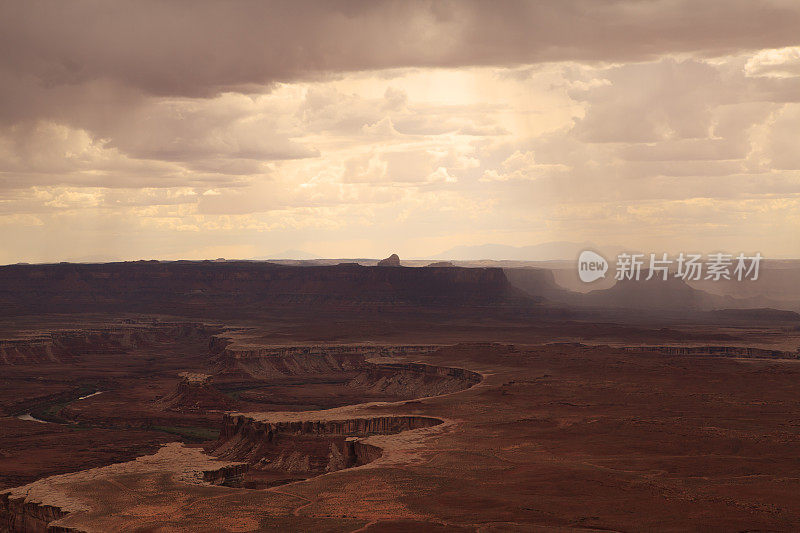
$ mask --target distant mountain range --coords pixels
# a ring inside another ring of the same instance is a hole
[[[464,261],[471,260],[499,260],[532,261],[575,260],[581,252],[588,249],[603,252],[613,251],[615,255],[617,247],[600,249],[594,244],[589,242],[579,243],[560,241],[518,247],[514,246],[497,244],[488,244],[473,246],[458,246],[431,257],[431,259]]]
[[[311,253],[300,250],[289,249],[279,253],[250,258],[250,260],[258,260],[281,259],[309,260],[318,259],[322,259],[322,257]]]

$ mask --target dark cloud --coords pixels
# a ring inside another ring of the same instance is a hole
[[[800,110],[800,4],[795,0],[552,0],[188,1],[114,0],[76,1],[0,0],[0,223],[14,242],[0,252],[0,260],[61,258],[67,247],[94,254],[133,233],[143,256],[242,256],[241,244],[278,239],[284,249],[311,237],[323,254],[345,243],[350,251],[368,235],[379,236],[381,250],[389,235],[440,249],[436,238],[486,240],[495,232],[527,239],[564,239],[685,234],[688,226],[746,230],[758,244],[776,219],[796,230],[800,185]],[[797,251],[797,242],[783,244],[776,232],[772,249]],[[435,71],[433,67],[464,68],[459,73]]]
[[[29,112],[57,112],[58,102],[45,106],[43,94],[79,96],[71,93],[91,83],[104,83],[122,90],[133,88],[146,94],[193,97],[214,95],[220,91],[347,71],[414,66],[504,65],[563,60],[631,61],[649,58],[666,53],[690,52],[713,55],[748,49],[785,46],[800,43],[800,7],[796,2],[732,0],[642,2],[585,0],[550,2],[504,1],[280,1],[265,2],[149,1],[80,1],[72,2],[27,0],[23,2],[4,2],[0,12],[0,72],[3,116],[24,113],[26,99],[30,105]]]

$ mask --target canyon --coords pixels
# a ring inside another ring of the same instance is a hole
[[[572,308],[540,273],[453,267],[352,266],[289,267],[254,263],[142,262],[106,265],[43,265],[0,267],[0,300],[9,304],[0,329],[0,531],[221,530],[431,531],[630,530],[791,530],[800,520],[796,499],[800,427],[797,423],[799,322],[791,312],[750,311],[676,315]],[[528,297],[511,280],[534,292]]]
[[[69,368],[73,380],[82,381],[90,376],[80,376],[79,367],[91,362],[93,374],[102,369],[97,364],[112,355],[114,366],[124,357],[136,368],[146,367],[148,379],[120,377],[114,382],[104,382],[102,391],[87,392],[86,387],[72,387],[63,392],[1,404],[4,412],[24,421],[36,419],[50,427],[126,432],[133,429],[139,434],[173,431],[175,435],[194,442],[220,435],[206,448],[212,456],[233,461],[217,469],[203,470],[202,481],[220,485],[253,488],[269,487],[367,463],[381,456],[381,448],[365,443],[363,438],[373,434],[390,434],[440,424],[439,419],[413,416],[361,418],[321,421],[286,421],[270,424],[229,414],[234,408],[267,409],[262,403],[270,386],[279,386],[284,401],[295,391],[294,402],[301,402],[310,385],[318,385],[330,405],[331,390],[342,389],[342,404],[429,396],[466,389],[481,381],[481,375],[462,369],[433,366],[420,363],[375,363],[369,359],[390,360],[395,357],[417,356],[439,349],[439,345],[336,344],[275,346],[243,344],[234,340],[249,328],[232,328],[228,334],[222,326],[194,322],[127,321],[84,330],[57,330],[4,341],[15,348],[6,350],[3,364],[21,372],[32,365],[38,370],[51,366]],[[43,504],[4,493],[0,521],[12,530],[48,531],[48,524],[72,513],[68,506]],[[153,357],[141,358],[141,353],[160,354],[162,365],[174,357],[175,347],[193,347],[191,371],[173,372],[184,359],[178,357],[161,372],[150,366]],[[142,452],[165,440],[153,438]],[[128,458],[127,449],[117,451],[119,460]],[[165,395],[156,393],[172,387]]]

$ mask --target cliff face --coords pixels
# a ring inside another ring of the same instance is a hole
[[[340,419],[272,421],[261,422],[245,415],[225,414],[219,440],[227,442],[235,438],[240,438],[257,443],[270,442],[287,435],[310,435],[365,436],[376,434],[392,434],[407,430],[437,425],[443,422],[435,418],[419,416],[391,416],[359,417]]]
[[[352,387],[365,389],[371,392],[389,394],[405,399],[442,395],[464,390],[480,382],[482,378],[478,373],[458,368],[444,367],[412,363],[384,364],[376,364],[366,363],[361,372],[347,384]]]
[[[173,442],[164,445],[155,454],[138,457],[131,461],[44,478],[24,486],[0,491],[0,531],[39,532],[74,532],[79,531],[52,523],[72,513],[87,511],[90,507],[85,500],[73,497],[70,490],[73,484],[84,484],[95,487],[102,486],[105,481],[121,476],[138,476],[154,472],[185,484],[201,485],[208,484],[235,484],[248,469],[248,465],[243,463],[220,461],[204,453],[199,449]]]
[[[205,374],[191,373],[184,372],[180,374],[180,379],[174,391],[156,402],[164,409],[172,411],[192,413],[205,413],[209,411],[217,411],[229,409],[235,406],[235,401],[214,388],[211,376]]]
[[[226,351],[224,355],[216,359],[218,366],[223,372],[242,373],[248,376],[259,379],[265,379],[283,376],[314,375],[323,375],[357,370],[363,364],[364,356],[358,353],[342,354],[335,354],[325,351],[312,352],[308,351],[279,350],[275,352],[262,348],[247,349]]]
[[[23,497],[13,497],[7,493],[1,493],[0,499],[0,530],[12,532],[48,533],[54,530],[48,529],[48,524],[69,514],[58,507],[44,504],[39,502],[30,501]]]
[[[380,457],[382,452],[379,448],[362,441],[362,437],[378,434],[393,434],[408,430],[434,426],[442,423],[440,419],[418,416],[384,416],[330,420],[259,421],[245,415],[225,415],[218,441],[210,447],[209,452],[221,459],[246,462],[250,467],[244,475],[246,486],[256,487],[255,480],[279,473],[303,477],[308,477],[368,463]]]
[[[200,339],[210,337],[221,329],[198,323],[156,323],[158,324],[136,326],[130,325],[110,326],[106,328],[95,328],[79,330],[62,330],[27,338],[0,340],[0,365],[27,364],[41,362],[68,362],[81,354],[92,353],[101,353],[139,347],[167,341],[172,342],[183,339]]]
[[[256,262],[170,262],[130,262],[102,264],[13,265],[0,267],[0,306],[9,314],[131,311],[179,314],[214,314],[244,315],[265,307],[308,306],[418,305],[431,306],[488,305],[521,300],[520,293],[509,284],[500,268],[439,268],[363,267],[358,265],[314,266],[297,267]]]
[[[643,346],[641,347],[625,347],[625,350],[655,352],[675,356],[699,356],[749,358],[794,359],[800,358],[800,351],[796,352],[792,352],[740,346]]]
[[[363,369],[366,358],[377,357],[391,357],[429,353],[437,349],[437,345],[345,345],[293,346],[252,346],[234,345],[223,336],[215,336],[210,343],[210,349],[220,370],[227,372],[240,372],[255,378],[269,378],[292,375],[326,374],[357,371]]]
[[[249,469],[249,465],[243,463],[223,467],[215,469],[203,471],[203,481],[215,485],[236,485],[240,483],[244,475]]]
[[[349,387],[375,394],[388,395],[401,399],[417,398],[451,393],[466,389],[480,382],[483,377],[478,373],[458,368],[406,362],[400,363],[371,363],[368,359],[377,357],[386,358],[427,354],[442,347],[435,345],[354,345],[283,346],[258,346],[236,345],[221,334],[211,339],[210,349],[220,370],[224,373],[244,376],[257,379],[270,379],[285,376],[320,376],[343,375]]]

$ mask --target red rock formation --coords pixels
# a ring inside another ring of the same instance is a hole
[[[360,437],[377,434],[393,434],[408,430],[434,426],[442,423],[440,419],[418,416],[396,416],[360,417],[338,420],[298,420],[262,422],[244,415],[226,415],[218,441],[209,447],[209,452],[221,459],[247,462],[251,466],[244,478],[257,479],[260,472],[280,472],[305,477],[368,463],[382,456],[380,448],[363,442]],[[258,485],[246,479],[245,484],[252,487]]]
[[[75,330],[62,330],[24,338],[0,340],[0,365],[27,364],[41,362],[69,362],[82,354],[93,353],[101,353],[145,346],[161,342],[207,337],[219,332],[221,328],[198,323],[156,323],[150,324],[109,326],[104,328],[91,328]]]
[[[47,533],[54,531],[48,528],[49,523],[69,514],[58,507],[28,500],[24,497],[13,497],[8,493],[0,493],[0,531],[18,532]]]
[[[790,359],[800,359],[800,351],[796,352],[783,351],[741,346],[631,346],[623,348],[632,351],[639,351],[656,352],[674,356],[699,356],[722,357],[751,358]]]
[[[249,469],[249,465],[245,463],[226,466],[216,469],[203,471],[203,481],[216,485],[236,485],[240,483],[244,475]]]
[[[181,379],[172,393],[157,401],[164,409],[179,412],[191,412],[204,413],[210,411],[232,409],[235,403],[233,399],[223,394],[213,387],[211,376],[205,374],[189,373],[184,372],[180,374]]]
[[[364,365],[366,359],[373,357],[393,357],[428,353],[440,348],[436,345],[354,345],[268,346],[236,345],[220,335],[210,341],[210,350],[215,356],[215,361],[222,372],[240,372],[260,379],[290,375],[299,375],[326,374],[360,370]]]
[[[466,389],[480,382],[482,378],[480,374],[464,369],[413,363],[383,364],[376,364],[366,363],[363,371],[349,382],[349,386],[409,399],[446,394]]]
[[[338,420],[299,420],[267,422],[261,422],[245,415],[237,414],[224,414],[222,428],[220,432],[219,442],[226,442],[238,437],[255,442],[271,442],[276,438],[282,435],[293,435],[305,434],[351,436],[365,436],[373,434],[392,434],[411,429],[423,427],[428,427],[442,423],[439,419],[429,417],[408,415],[399,416],[357,417]]]

